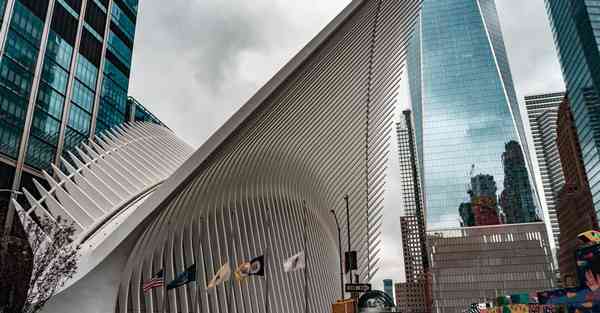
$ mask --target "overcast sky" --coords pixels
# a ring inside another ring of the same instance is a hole
[[[140,0],[140,6],[130,89],[130,94],[138,99],[189,144],[198,147],[259,88],[347,4],[348,0],[169,0],[168,5],[158,0]],[[516,88],[521,102],[524,95],[542,92],[562,91],[564,87],[545,12],[543,0],[496,0],[500,17]],[[381,288],[381,278],[391,278],[397,281],[403,279],[402,261],[398,218],[401,212],[396,151],[397,146],[394,141],[390,162],[388,189],[386,201],[382,268],[374,281],[375,287]],[[401,89],[399,110],[410,105],[405,84]]]

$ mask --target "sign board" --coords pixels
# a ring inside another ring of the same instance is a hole
[[[371,291],[371,284],[346,284],[345,287],[345,291],[350,293],[361,292],[366,292]]]
[[[355,251],[347,251],[349,252],[345,252],[345,273],[347,273],[352,270],[357,270],[357,252]]]

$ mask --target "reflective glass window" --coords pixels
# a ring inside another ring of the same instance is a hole
[[[28,148],[26,158],[26,163],[31,166],[40,169],[45,169],[49,168],[54,159],[56,152],[55,147],[39,139],[32,135],[29,140]]]
[[[72,97],[72,101],[87,111],[92,112],[94,100],[94,92],[88,88],[78,81],[74,81]]]
[[[31,89],[31,85],[32,75],[10,59],[8,58],[2,58],[0,65],[0,84],[11,90],[21,96],[25,98],[29,98],[29,93]]]
[[[114,21],[128,38],[133,41],[135,34],[135,25],[117,4],[112,5],[112,21]]]
[[[31,71],[35,69],[38,52],[38,49],[34,47],[31,43],[25,40],[19,35],[16,32],[10,31],[7,36],[6,44],[5,49],[5,54],[17,62],[24,67]]]
[[[91,89],[94,90],[96,89],[96,85],[98,73],[97,67],[95,66],[83,56],[79,55],[77,59],[76,77],[84,84]]]
[[[11,22],[11,28],[18,32],[22,36],[27,40],[31,42],[34,46],[39,47],[44,26],[43,21],[36,16],[28,9],[18,1],[15,1],[15,6],[13,16]]]
[[[38,93],[38,98],[37,109],[42,110],[48,114],[59,120],[62,118],[64,103],[65,98],[59,93],[55,90],[44,83],[40,83],[40,87]]]
[[[91,115],[76,105],[70,107],[68,125],[79,132],[83,134],[88,134],[91,123]]]
[[[129,68],[131,64],[132,50],[116,35],[110,30],[108,40],[108,48],[125,66]]]
[[[129,81],[128,77],[107,59],[105,62],[104,72],[104,76],[109,78],[119,85],[122,89],[126,90],[128,89]]]
[[[70,68],[70,64],[73,51],[73,47],[53,31],[50,31],[48,41],[46,53],[46,58],[50,58],[66,70],[68,71]]]
[[[68,73],[61,67],[53,61],[46,59],[43,66],[42,75],[42,80],[46,83],[51,86],[64,95],[65,94],[68,81]]]
[[[40,110],[35,113],[32,125],[32,134],[43,140],[48,143],[55,145],[58,143],[59,134],[60,128],[60,121]]]

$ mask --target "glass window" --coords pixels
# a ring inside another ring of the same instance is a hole
[[[128,68],[131,66],[132,50],[116,35],[110,30],[108,41],[108,47],[111,52]]]
[[[62,68],[57,64],[49,59],[46,59],[43,66],[42,75],[42,80],[48,84],[64,95],[66,93],[66,89],[68,81],[68,73]]]
[[[55,148],[51,145],[33,136],[31,136],[29,142],[28,149],[26,159],[26,163],[29,165],[39,169],[47,169],[53,161],[56,152]]]
[[[51,116],[40,110],[37,110],[34,117],[32,125],[32,134],[36,136],[46,142],[57,146],[59,136],[60,128],[60,122],[56,119]]]
[[[27,40],[31,42],[34,46],[39,47],[41,40],[44,25],[42,21],[18,1],[15,1],[15,7],[13,15],[11,22],[11,28],[15,30]]]
[[[56,33],[51,30],[49,35],[46,53],[46,58],[50,58],[66,70],[68,71],[70,68],[70,64],[73,51],[73,47],[69,44]]]
[[[91,122],[91,115],[76,105],[72,105],[70,109],[69,116],[68,126],[74,129],[83,134],[88,134]]]
[[[14,62],[8,58],[2,58],[0,65],[0,84],[24,98],[28,99],[31,88],[32,75]]]
[[[16,33],[10,30],[7,37],[5,50],[5,54],[10,57],[24,67],[31,71],[35,69],[38,52],[38,50],[22,37]]]
[[[105,60],[104,75],[104,76],[109,78],[119,85],[122,89],[127,90],[128,90],[129,81],[128,77],[107,59]]]
[[[96,89],[96,85],[98,73],[98,68],[80,54],[77,59],[76,79],[78,79],[85,85],[94,91]]]
[[[115,23],[132,42],[134,40],[135,32],[135,25],[116,3],[112,5],[112,19]]]
[[[78,81],[74,81],[72,97],[72,101],[78,105],[82,108],[91,113],[93,108],[94,98],[94,92],[88,88]]]
[[[127,99],[127,92],[121,88],[114,82],[111,79],[107,78],[103,80],[102,95],[103,98],[108,101],[117,109],[122,113],[126,113]]]
[[[42,110],[48,114],[59,120],[62,119],[62,115],[64,103],[65,98],[55,90],[46,84],[42,82],[38,91],[38,99],[37,108]]]

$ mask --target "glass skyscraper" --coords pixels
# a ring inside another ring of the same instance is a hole
[[[598,96],[600,91],[600,54],[599,49],[600,39],[600,2],[589,0],[582,1],[562,0],[546,0],[546,4],[554,34],[555,43],[558,53],[576,127],[583,156],[583,161],[589,182],[596,212],[600,213],[600,101]]]
[[[409,83],[416,124],[415,128],[423,180],[428,229],[460,226],[460,208],[465,209],[471,197],[471,178],[481,174],[494,180],[501,206],[492,205],[498,216],[506,219],[506,214],[519,215],[508,218],[520,222],[531,222],[537,219],[536,205],[537,197],[526,169],[531,169],[528,153],[515,158],[515,154],[527,150],[523,127],[494,0],[448,0],[444,1],[424,0],[420,21],[409,52]]]
[[[41,170],[51,172],[51,164],[58,165],[61,156],[67,157],[64,151],[72,149],[83,141],[106,129],[127,121],[142,120],[163,124],[138,102],[128,96],[128,89],[138,7],[138,0],[0,0],[0,178],[0,190],[20,190],[23,185],[34,192],[33,177],[41,177]],[[4,226],[6,210],[10,193],[0,191],[0,224]]]

